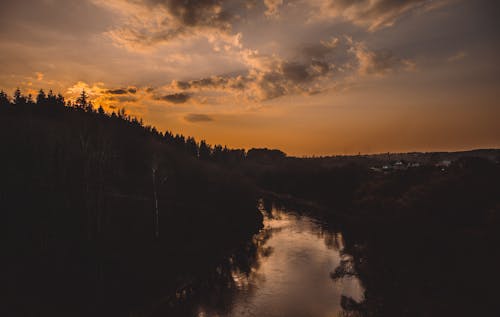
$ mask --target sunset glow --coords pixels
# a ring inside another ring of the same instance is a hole
[[[0,87],[11,95],[18,86],[24,93],[36,95],[40,88],[60,92],[68,99],[74,99],[85,89],[95,105],[101,105],[109,112],[122,108],[161,130],[168,130],[236,148],[266,147],[279,148],[291,155],[314,155],[491,148],[500,146],[500,82],[498,5],[495,1],[435,0],[374,1],[318,0],[202,0],[198,1],[136,0],[28,0],[4,2],[0,14]]]

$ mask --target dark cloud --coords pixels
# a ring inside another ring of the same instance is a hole
[[[282,72],[283,78],[284,78],[293,82],[297,83],[301,83],[306,81],[311,78],[310,77],[308,70],[309,65],[307,65],[296,63],[284,63],[282,66]]]
[[[144,46],[149,46],[169,41],[183,35],[199,34],[205,32],[219,35],[223,34],[227,35],[231,34],[234,21],[244,15],[247,9],[246,0],[150,0],[117,0],[117,3],[122,3],[120,7],[130,18],[120,27],[115,28],[108,33],[118,43],[127,47]],[[104,6],[114,6],[103,0],[93,0]],[[139,13],[137,8],[142,8]]]
[[[112,90],[107,90],[106,93],[114,95],[121,95],[129,93],[127,89],[110,89]]]
[[[191,84],[189,82],[183,81],[175,81],[174,84],[175,87],[179,89],[183,90],[191,88]]]
[[[222,75],[183,81],[173,81],[167,89],[184,93],[198,94],[211,93],[245,96],[254,101],[263,101],[278,98],[282,96],[294,94],[304,94],[311,95],[330,90],[324,83],[326,82],[333,83],[333,79],[340,80],[346,76],[350,76],[354,74],[369,75],[381,75],[400,70],[410,70],[415,68],[415,64],[410,60],[399,57],[390,50],[371,50],[362,42],[357,42],[347,36],[341,39],[333,38],[327,41],[321,41],[317,47],[324,47],[326,52],[336,52],[331,54],[319,54],[309,51],[301,51],[297,58],[293,60],[285,60],[275,56],[262,55],[256,52],[250,52],[246,56],[249,67],[247,73],[236,75]],[[312,56],[323,56],[323,58],[316,58]]]
[[[288,94],[305,93],[309,93],[313,86],[321,76],[329,76],[333,75],[331,65],[326,61],[312,60],[308,62],[292,62],[280,61],[274,68],[269,71],[263,72],[255,80],[259,90],[259,94],[263,100],[267,100],[280,97]]]
[[[186,115],[184,118],[186,121],[195,123],[198,122],[209,122],[214,121],[214,118],[208,115],[204,114],[198,114],[193,113]]]
[[[185,93],[173,93],[175,94],[171,94],[163,96],[159,99],[172,103],[174,103],[179,104],[187,102],[190,98],[190,95]]]
[[[247,77],[239,76],[215,76],[199,79],[187,81],[172,81],[172,87],[180,90],[199,89],[208,89],[223,90],[227,89],[242,90],[246,87],[245,84],[248,79]]]
[[[105,93],[113,95],[121,95],[132,94],[136,94],[137,92],[137,88],[133,87],[131,87],[129,88],[110,89],[109,89],[105,91]]]
[[[280,97],[285,95],[312,91],[310,86],[321,76],[327,76],[333,72],[329,62],[307,58],[310,61],[287,61],[274,57],[270,60],[265,56],[252,56],[253,59],[249,62],[251,67],[245,74],[233,75],[221,75],[186,81],[173,81],[169,89],[193,92],[193,93],[205,91],[216,91],[229,94],[243,94],[253,100],[268,100]],[[266,60],[265,64],[261,60]]]
[[[311,66],[311,70],[320,75],[323,75],[328,73],[331,69],[330,65],[326,62],[314,60],[311,63],[310,68]]]
[[[148,0],[147,2],[165,7],[169,11],[171,15],[178,19],[181,24],[187,26],[209,26],[224,29],[229,27],[228,23],[234,15],[227,11],[223,6],[224,3],[229,1],[215,0],[199,0],[193,1],[187,0]]]

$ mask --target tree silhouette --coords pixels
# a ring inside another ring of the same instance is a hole
[[[8,96],[2,89],[0,92],[0,106],[1,108],[5,108],[9,106],[10,105],[10,101]]]
[[[47,103],[47,97],[43,89],[40,89],[38,94],[36,98],[36,104],[39,106],[45,106]]]
[[[62,95],[62,94],[59,93],[55,98],[55,105],[58,107],[64,107],[65,105],[65,99]]]
[[[76,100],[74,104],[74,107],[79,110],[83,111],[87,110],[88,106],[88,99],[89,97],[85,91],[83,89],[80,95]]]
[[[25,105],[26,103],[26,97],[22,94],[20,89],[18,88],[17,88],[14,93],[14,100],[13,100],[15,105]]]
[[[97,114],[104,115],[105,113],[105,112],[102,106],[103,105],[100,105],[97,111],[99,113]]]
[[[34,105],[35,103],[33,99],[33,98],[32,94],[28,94],[28,96],[26,98],[26,103],[29,105]]]
[[[205,140],[201,140],[200,142],[199,149],[199,158],[202,160],[209,160],[211,156],[212,153],[211,148],[206,142]]]
[[[198,147],[196,141],[193,137],[188,137],[186,140],[186,152],[194,157],[198,157]]]

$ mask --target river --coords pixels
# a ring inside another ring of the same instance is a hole
[[[344,241],[341,233],[329,230],[314,218],[287,211],[273,209],[271,216],[265,216],[264,227],[254,239],[257,248],[255,260],[248,271],[243,272],[237,268],[232,268],[230,273],[232,281],[229,286],[225,285],[230,291],[230,296],[221,296],[219,292],[207,292],[198,297],[198,303],[188,302],[192,315],[201,317],[257,316],[263,317],[282,316],[299,317],[297,316],[323,317],[340,316],[343,310],[341,304],[342,300],[351,299],[357,302],[363,301],[363,288],[359,280],[353,275],[336,279],[332,278],[332,274],[342,261],[349,262],[350,256],[343,253]]]

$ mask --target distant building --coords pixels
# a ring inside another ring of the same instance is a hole
[[[439,167],[446,168],[451,166],[452,162],[449,160],[444,160],[439,162],[434,166]]]
[[[403,170],[407,169],[406,165],[401,161],[397,161],[397,162],[393,164],[393,169],[396,170]]]
[[[388,165],[384,165],[383,167],[382,165],[382,170],[384,171],[388,171],[392,170],[392,166]]]

